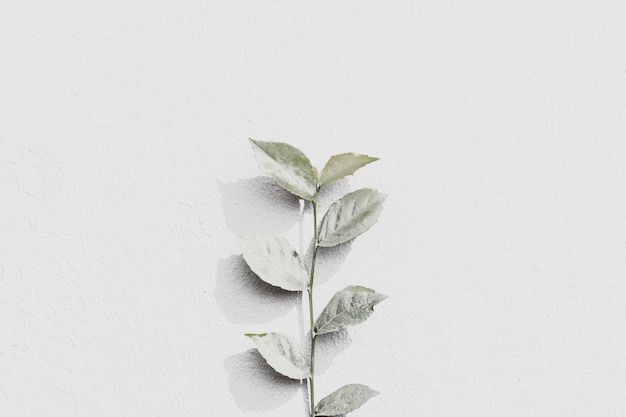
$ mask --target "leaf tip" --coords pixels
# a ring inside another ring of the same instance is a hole
[[[377,191],[376,197],[379,203],[381,204],[385,203],[385,202],[389,195],[388,193],[382,193]]]
[[[256,150],[258,149],[260,150],[263,142],[258,140],[255,140],[251,138],[248,138],[250,146],[256,154]]]

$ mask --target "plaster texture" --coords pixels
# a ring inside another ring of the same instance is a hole
[[[247,233],[279,233],[307,254],[311,232],[311,209],[261,175],[246,138],[287,141],[303,150],[319,168],[331,154],[354,151],[382,158],[326,192],[321,208],[350,190],[369,186],[390,194],[378,224],[355,241],[321,253],[315,307],[318,313],[335,291],[352,284],[369,286],[389,296],[366,323],[320,342],[317,384],[319,398],[346,383],[364,383],[381,392],[354,416],[619,417],[626,416],[626,56],[625,5],[616,1],[433,2],[141,1],[3,1],[0,9],[0,416],[26,417],[306,416],[304,384],[272,374],[243,332],[283,331],[305,340],[307,306],[300,297],[260,283],[243,263],[236,236]]]

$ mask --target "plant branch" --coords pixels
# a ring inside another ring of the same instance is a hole
[[[314,328],[313,296],[313,288],[315,268],[316,259],[319,246],[318,247],[317,228],[317,191],[312,202],[313,210],[313,216],[314,236],[313,240],[314,248],[311,266],[311,271],[309,284],[308,288],[309,304],[310,332],[311,337],[310,340],[310,375],[309,380],[310,402],[310,416],[315,417],[314,382],[315,349],[315,342],[316,336]]]

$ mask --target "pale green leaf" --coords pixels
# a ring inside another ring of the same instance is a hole
[[[299,343],[295,339],[288,335],[279,333],[264,333],[262,334],[245,334],[249,337],[252,338],[259,352],[267,362],[275,371],[292,379],[303,379],[308,378],[310,374],[308,362],[303,353]]]
[[[284,237],[272,235],[248,235],[239,237],[239,242],[243,252],[243,257],[253,272],[259,276],[262,280],[272,285],[291,291],[302,291],[308,288],[308,278],[306,270],[301,259],[293,247]]]
[[[364,322],[373,312],[373,307],[388,297],[369,288],[358,286],[348,286],[334,295],[322,312],[315,324],[315,333],[320,334],[329,333]]]
[[[332,247],[352,239],[363,233],[373,226],[377,220],[387,196],[373,189],[364,188],[348,194],[333,204],[329,209],[323,219],[319,237],[319,246],[326,247]]]
[[[294,194],[306,200],[312,201],[316,193],[316,179],[314,169],[310,161],[302,151],[288,144],[280,142],[271,142],[257,141],[250,139],[250,143],[258,163],[261,170],[272,177],[284,188]]]
[[[353,153],[343,153],[331,157],[324,167],[318,185],[323,186],[350,175],[354,174],[355,171],[364,166],[379,159],[380,158],[371,157],[366,155]]]
[[[321,400],[319,402],[315,408],[315,416],[335,416],[349,413],[359,408],[371,398],[379,394],[377,391],[371,389],[365,385],[359,384],[350,384],[340,388]]]

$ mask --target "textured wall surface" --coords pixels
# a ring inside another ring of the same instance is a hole
[[[246,138],[287,141],[304,150],[318,167],[332,154],[353,150],[382,158],[326,192],[321,208],[348,191],[368,185],[390,194],[379,222],[361,238],[321,256],[315,306],[318,313],[333,293],[351,283],[369,286],[389,295],[368,322],[321,344],[318,353],[318,397],[350,382],[366,383],[382,393],[357,412],[359,416],[514,416],[622,417],[626,415],[626,60],[626,8],[621,1],[404,2],[270,1],[54,1],[2,1],[0,9],[0,416],[112,417],[305,416],[305,386],[274,375],[254,351],[244,332],[283,331],[304,339],[306,328],[306,301],[258,282],[243,263],[235,236],[245,233],[280,233],[306,253],[311,233],[311,211],[260,174]]]

